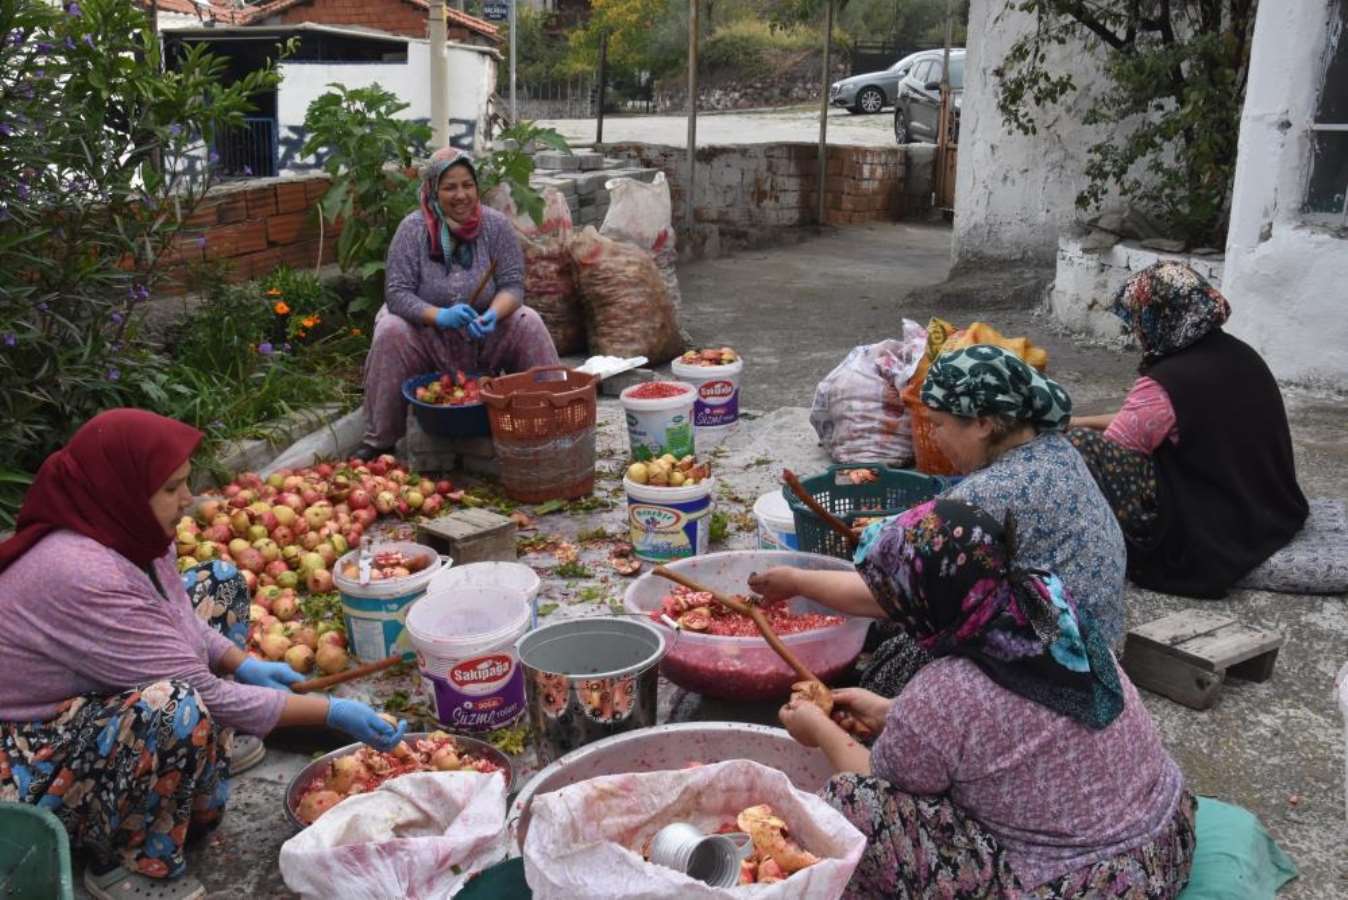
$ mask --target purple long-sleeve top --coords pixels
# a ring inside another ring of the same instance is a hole
[[[473,265],[466,270],[456,264],[447,273],[444,261],[431,258],[429,238],[422,212],[418,209],[408,214],[400,224],[390,245],[386,263],[386,304],[394,314],[422,326],[426,309],[448,307],[468,300],[492,261],[497,261],[493,277],[488,279],[473,307],[484,312],[498,293],[506,292],[523,301],[525,268],[523,253],[512,223],[506,215],[484,205],[481,209],[481,230],[474,244]]]
[[[0,679],[0,721],[30,721],[51,719],[62,701],[82,694],[115,694],[161,680],[182,680],[195,688],[215,722],[254,735],[265,735],[276,726],[287,696],[282,692],[223,680],[212,673],[212,668],[234,644],[196,615],[174,564],[172,546],[152,565],[166,596],[159,594],[147,573],[120,554],[87,537],[67,530],[50,533],[0,574],[0,655],[6,676]]]

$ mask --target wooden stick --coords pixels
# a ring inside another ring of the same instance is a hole
[[[385,670],[405,660],[402,654],[388,657],[380,661],[369,663],[338,673],[296,683],[291,686],[292,692],[301,694],[324,690],[330,687]]]
[[[470,307],[474,306],[482,291],[495,272],[497,265],[497,260],[492,259],[488,267],[483,274],[476,286],[468,301]]]
[[[654,568],[653,573],[697,592],[710,594],[716,601],[734,611],[750,617],[768,644],[796,673],[802,680],[816,682],[827,691],[820,680],[811,672],[779,638],[758,608],[714,591],[678,573],[661,566]]]
[[[850,549],[855,549],[859,544],[859,539],[851,528],[822,506],[803,486],[795,475],[788,469],[784,469],[782,476],[786,483],[803,503],[831,528],[845,539]]]

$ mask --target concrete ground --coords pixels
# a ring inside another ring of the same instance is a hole
[[[746,358],[742,404],[753,413],[717,460],[719,507],[730,514],[744,514],[758,494],[773,488],[781,466],[809,473],[828,464],[807,421],[815,384],[854,346],[898,333],[901,316],[923,321],[936,313],[959,325],[982,318],[1009,334],[1027,334],[1050,351],[1050,373],[1068,387],[1082,413],[1103,411],[1122,397],[1134,376],[1135,356],[1060,334],[1033,310],[979,307],[981,294],[944,291],[940,310],[929,299],[949,270],[949,230],[900,224],[842,229],[792,246],[691,264],[680,270],[686,326],[698,344],[733,345]],[[1192,605],[1209,607],[1287,636],[1273,679],[1263,684],[1229,683],[1213,709],[1200,713],[1144,693],[1169,749],[1198,793],[1217,796],[1253,809],[1302,870],[1283,898],[1348,897],[1348,831],[1345,827],[1344,731],[1331,694],[1332,676],[1348,657],[1348,601],[1343,597],[1312,597],[1240,592],[1220,603],[1186,600],[1129,588],[1127,602],[1130,627]],[[280,844],[291,835],[280,808],[284,785],[329,737],[289,735],[269,740],[272,750],[264,766],[239,778],[225,826],[192,854],[192,871],[206,883],[213,898],[288,896],[275,862]],[[1348,498],[1348,453],[1342,398],[1292,389],[1286,392],[1302,485],[1310,496]],[[599,434],[600,476],[596,493],[606,507],[584,516],[553,515],[540,520],[539,533],[568,537],[599,524],[618,531],[624,520],[618,484],[626,442],[620,412],[611,400],[602,404]],[[604,614],[626,585],[617,577],[565,582],[547,575],[541,601],[558,604],[553,617]],[[712,705],[665,687],[662,708],[679,719],[732,718],[767,722],[771,708]],[[750,547],[752,533],[733,531],[726,548]],[[542,570],[556,564],[545,553],[525,559]],[[391,689],[387,683],[373,686],[375,697]]]
[[[764,110],[728,112],[699,112],[697,122],[697,141],[698,145],[793,142],[818,142],[818,105]],[[687,119],[684,115],[606,116],[604,122],[604,143],[633,142],[687,146]],[[842,145],[889,146],[894,145],[892,109],[873,115],[854,115],[840,109],[830,109],[827,142]],[[542,119],[535,124],[558,130],[571,144],[588,145],[595,141],[596,120],[590,119]]]

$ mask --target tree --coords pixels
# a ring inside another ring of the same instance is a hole
[[[1086,171],[1090,183],[1076,198],[1079,209],[1097,208],[1112,189],[1141,205],[1191,246],[1223,247],[1236,159],[1238,126],[1243,103],[1257,0],[1010,0],[1005,9],[1035,16],[1035,27],[1015,42],[998,70],[998,105],[1006,124],[1029,135],[1036,131],[1035,111],[1057,102],[1078,88],[1071,74],[1050,71],[1047,51],[1054,46],[1104,48],[1106,87],[1094,97],[1084,116],[1084,124],[1128,123],[1125,134],[1089,147]]]

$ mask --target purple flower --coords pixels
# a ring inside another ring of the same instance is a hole
[[[46,42],[39,42],[36,46],[37,54],[50,54],[54,48],[53,44]],[[39,69],[38,71],[40,74],[43,70]]]
[[[92,35],[86,33],[82,38],[82,42],[86,44],[89,48],[94,48],[95,44]]]
[[[17,194],[20,200],[26,200],[29,198],[31,191],[28,185],[24,182],[20,182],[17,188]]]
[[[244,176],[251,176],[253,173],[250,166],[245,164],[242,169]]]
[[[207,244],[207,240],[204,234],[197,237],[195,241],[196,246],[200,249],[204,249]]]
[[[0,136],[3,136],[7,137],[13,135],[13,128],[8,123],[0,121]]]
[[[45,302],[41,302],[37,304],[36,309],[41,312],[45,313],[49,311],[49,305]]]
[[[274,349],[271,343],[267,342],[262,342],[257,347],[257,352],[262,355],[267,356],[271,355]]]
[[[174,137],[176,137],[180,135],[182,131],[181,125],[174,123],[169,126],[169,134]]]
[[[209,152],[208,159],[209,163],[213,165],[219,163],[220,158],[218,152],[213,149]]]
[[[16,346],[17,342],[17,336],[12,332],[8,332],[3,335],[3,343],[5,347],[12,348]]]
[[[115,367],[109,367],[106,373],[106,379],[114,382],[120,380],[120,371]]]
[[[81,17],[81,10],[78,4],[75,0],[70,0],[72,1],[65,6],[65,11],[68,16],[75,17]]]
[[[64,42],[66,48],[72,50],[76,49],[76,44],[73,38],[67,35]]]
[[[0,221],[4,221],[7,220],[11,217],[8,208],[4,205],[0,203]]]
[[[142,284],[132,284],[127,291],[128,297],[132,305],[138,302],[144,301],[149,299],[150,293],[147,287]]]
[[[26,38],[25,32],[21,28],[16,28],[11,31],[9,36],[10,42],[13,46],[20,46],[25,42]]]
[[[282,351],[288,353],[292,351],[292,346],[290,342],[285,342],[282,346]]]
[[[119,312],[113,312],[110,318],[114,325],[120,326],[124,320],[124,316]]]

